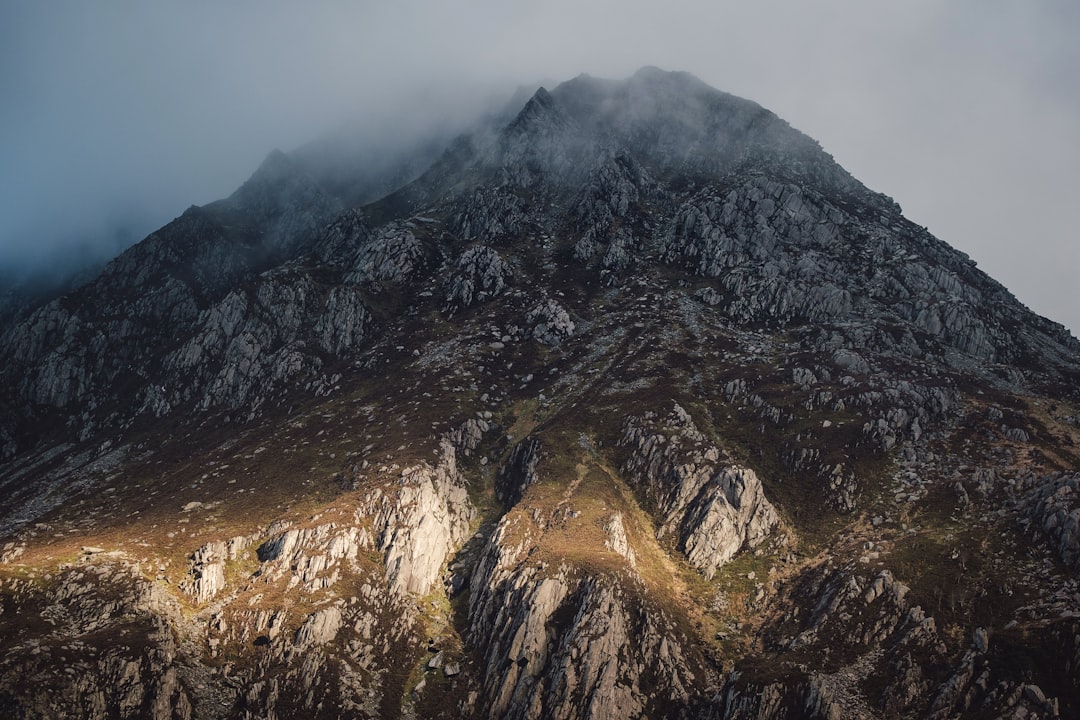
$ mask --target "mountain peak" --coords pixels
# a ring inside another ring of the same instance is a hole
[[[708,717],[725,720],[789,717],[1080,717],[1080,685],[1068,664],[1080,655],[1080,342],[1026,308],[966,258],[849,176],[816,143],[761,106],[711,88],[690,75],[645,68],[626,80],[580,77],[543,89],[441,150],[391,152],[374,176],[342,164],[320,166],[335,147],[271,154],[234,195],[180,216],[119,257],[89,285],[18,316],[0,335],[0,706],[9,716],[137,718],[299,717],[568,718]],[[418,178],[413,163],[439,156]]]
[[[274,185],[294,176],[300,170],[297,164],[290,156],[279,149],[275,148],[268,153],[254,173],[249,178],[245,184],[260,185]]]
[[[535,92],[507,128],[510,133],[523,133],[540,130],[549,130],[570,125],[569,119],[546,88],[541,86]]]
[[[535,92],[530,100],[530,103],[536,102],[546,107],[551,107],[554,105],[554,101],[548,91],[544,86],[540,86]]]

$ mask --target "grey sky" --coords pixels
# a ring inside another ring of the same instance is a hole
[[[1080,199],[1080,7],[1074,0],[906,0],[901,3],[848,0],[669,1],[417,2],[107,2],[10,0],[0,4],[0,267],[109,242],[118,227],[141,236],[187,208],[226,195],[247,177],[271,148],[293,149],[351,116],[376,127],[395,116],[439,123],[481,102],[492,89],[579,74],[624,77],[645,64],[691,72],[715,87],[758,101],[816,139],[862,182],[897,199],[909,217],[969,254],[1034,310],[1080,331],[1080,248],[1072,220]]]

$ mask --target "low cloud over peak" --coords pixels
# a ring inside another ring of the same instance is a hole
[[[1080,189],[1074,168],[1080,166],[1080,52],[1072,38],[1080,17],[1076,3],[936,2],[921,0],[883,9],[845,0],[802,5],[768,0],[762,3],[547,3],[527,8],[487,1],[464,8],[431,2],[375,4],[257,2],[158,4],[56,2],[3,4],[0,20],[0,276],[28,268],[57,268],[106,258],[186,209],[231,194],[273,148],[293,150],[343,126],[360,139],[458,126],[519,86],[551,86],[584,72],[600,77],[627,77],[645,65],[687,71],[710,85],[758,102],[812,137],[867,186],[896,198],[910,217],[971,256],[1039,313],[1080,329],[1080,292],[1073,280],[1080,267],[1070,208]]]

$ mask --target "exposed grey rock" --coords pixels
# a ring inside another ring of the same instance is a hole
[[[845,513],[853,512],[856,507],[859,487],[857,479],[853,472],[846,471],[842,463],[837,463],[827,474],[827,486],[829,503],[839,511]]]
[[[556,346],[573,334],[576,326],[567,311],[555,299],[549,299],[534,306],[526,315],[526,324],[531,327],[531,336],[545,345]]]
[[[583,226],[591,228],[608,228],[617,219],[625,218],[631,214],[635,205],[644,198],[659,192],[659,187],[649,174],[631,155],[624,153],[602,155],[589,182],[584,188],[574,208],[574,212]],[[583,260],[593,254],[588,253],[577,258]]]
[[[384,284],[399,285],[414,276],[424,265],[424,248],[405,223],[396,222],[388,224],[378,230],[370,237],[362,241],[349,264],[344,281],[364,285],[368,285],[378,289]]]
[[[513,278],[513,269],[492,247],[478,246],[466,250],[459,258],[455,265],[454,270],[445,280],[445,306],[449,311],[454,312],[471,306],[475,303],[497,296],[503,292]]]
[[[168,625],[182,618],[176,601],[140,577],[136,569],[122,564],[101,563],[72,566],[57,577],[44,607],[34,603],[45,600],[27,592],[17,593],[18,605],[11,605],[11,587],[5,587],[6,611],[25,612],[34,609],[64,630],[63,644],[14,643],[0,660],[0,692],[7,698],[18,698],[15,708],[29,717],[68,717],[72,708],[80,708],[83,717],[103,720],[108,717],[146,717],[155,720],[187,720],[193,717],[192,688],[178,677],[175,662],[179,647]],[[131,640],[122,644],[102,642],[99,634],[123,622]],[[108,597],[102,597],[95,591],[105,586],[111,589]]]
[[[456,213],[451,219],[451,228],[467,240],[478,239],[491,242],[518,235],[526,229],[527,219],[523,201],[505,187],[491,190],[486,189],[478,190],[462,200],[455,209]]]
[[[776,511],[765,497],[760,481],[752,469],[719,465],[720,450],[708,445],[688,413],[676,404],[670,418],[676,433],[668,437],[655,424],[639,418],[628,418],[624,427],[622,443],[630,447],[631,454],[626,464],[626,472],[662,513],[659,534],[674,533],[688,560],[708,577],[741,550],[755,547],[763,542],[779,521]]]
[[[367,496],[365,512],[374,517],[378,534],[378,546],[384,554],[387,582],[395,593],[426,594],[436,582],[449,553],[463,542],[476,511],[469,498],[457,466],[454,447],[444,440],[441,447],[440,463],[433,467],[424,463],[402,470],[400,486],[391,496],[377,490]]]
[[[181,584],[181,588],[193,596],[198,603],[203,603],[213,598],[225,586],[224,563],[228,559],[228,552],[224,542],[214,542],[201,547],[191,556],[191,568],[189,576]]]
[[[699,298],[703,302],[710,306],[716,306],[723,302],[723,296],[714,289],[710,287],[706,287],[699,290],[695,293],[695,297]]]
[[[359,247],[371,241],[372,231],[364,215],[359,210],[347,210],[339,215],[319,233],[312,250],[312,255],[318,260],[334,267],[340,271],[350,269]]]
[[[10,353],[5,364],[21,376],[20,393],[34,402],[63,407],[97,397],[103,386],[129,375],[145,376],[160,350],[186,334],[198,315],[201,301],[221,299],[233,285],[282,260],[295,256],[339,209],[335,201],[327,197],[282,154],[274,152],[244,186],[228,199],[203,208],[193,208],[107,265],[99,277],[76,291],[82,302],[55,301],[37,310],[7,332],[1,351]],[[226,220],[230,213],[243,215],[249,223],[242,231]],[[85,332],[95,339],[87,343],[78,340]],[[159,412],[164,406],[154,402]]]
[[[843,349],[836,351],[833,356],[833,362],[840,368],[855,374],[867,374],[871,371],[868,362],[857,353],[851,350]]]
[[[850,293],[832,283],[830,279],[836,268],[821,253],[837,244],[845,218],[835,207],[810,201],[797,187],[751,181],[747,185],[729,192],[726,196],[703,198],[701,204],[685,204],[667,228],[663,240],[663,258],[669,262],[690,264],[698,275],[717,278],[735,298],[725,311],[740,322],[768,317],[783,321],[799,317],[814,321],[846,317],[852,310]],[[798,257],[788,256],[784,248],[791,246],[803,248]]]
[[[491,429],[491,423],[481,418],[470,418],[447,434],[447,440],[463,455],[469,458],[482,441],[484,434]]]
[[[169,388],[150,386],[145,393],[144,407],[156,412],[174,407],[196,397],[203,409],[221,406],[260,408],[274,391],[302,379],[313,380],[321,367],[321,360],[307,349],[307,341],[332,355],[343,355],[356,349],[367,338],[373,320],[356,285],[339,285],[322,298],[313,282],[307,276],[286,270],[263,275],[253,293],[233,292],[201,316],[198,332],[165,359],[165,366],[177,376],[177,384]]]
[[[633,264],[635,255],[634,251],[639,243],[624,227],[619,227],[611,240],[601,260],[601,279],[607,285],[616,285],[623,272]]]
[[[583,262],[592,258],[600,247],[597,238],[597,233],[595,227],[589,227],[578,241],[574,244],[573,257],[576,261]]]
[[[318,344],[325,352],[339,356],[344,355],[358,348],[369,333],[372,322],[372,318],[364,302],[362,294],[355,288],[347,285],[342,285],[331,290],[326,300],[325,305],[315,324],[315,333]]]
[[[312,645],[325,645],[333,641],[342,625],[342,614],[340,605],[333,605],[321,609],[311,614],[297,632],[295,645],[299,648],[306,648]]]
[[[340,527],[333,524],[324,524],[306,528],[289,528],[275,534],[257,549],[258,559],[265,565],[261,571],[271,576],[289,575],[292,583],[302,583],[305,589],[312,591],[332,586],[341,576],[341,565],[355,560],[360,551],[374,549],[375,542],[367,528],[355,526]]]
[[[1003,425],[1001,428],[1002,434],[1010,441],[1023,443],[1028,442],[1029,438],[1027,432],[1020,428],[1011,428]]]
[[[561,569],[549,575],[515,562],[528,547],[503,544],[514,524],[504,519],[488,544],[472,584],[469,619],[476,638],[480,638],[486,662],[481,668],[485,715],[524,718],[538,711],[557,718],[601,718],[625,715],[630,717],[685,706],[695,674],[676,639],[660,630],[668,627],[661,611],[651,608],[633,609],[638,606],[616,584],[598,577],[575,581]],[[552,620],[558,611],[571,619],[567,627],[556,635]],[[647,673],[659,683],[645,695],[640,678]]]
[[[537,480],[537,466],[541,445],[538,439],[530,437],[517,444],[511,452],[505,464],[499,471],[496,479],[495,490],[498,498],[505,506],[510,507],[519,501],[527,488]]]
[[[628,540],[623,522],[623,517],[621,513],[616,513],[604,524],[604,530],[607,536],[605,543],[606,547],[622,557],[635,569],[637,564],[636,555]]]
[[[1025,502],[1031,529],[1045,537],[1064,564],[1080,578],[1080,475],[1066,475],[1044,479],[1027,496]]]

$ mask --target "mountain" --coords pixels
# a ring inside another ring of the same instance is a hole
[[[534,94],[442,146],[433,139],[377,155],[336,155],[331,145],[273,154],[231,197],[187,212],[114,259],[94,281],[19,315],[0,336],[0,711],[12,718],[483,718],[1071,717],[1080,712],[1080,343],[1060,326],[1033,314],[968,258],[907,219],[893,200],[862,186],[811,139],[762,107],[711,88],[689,75],[646,68],[624,81],[580,77]]]

